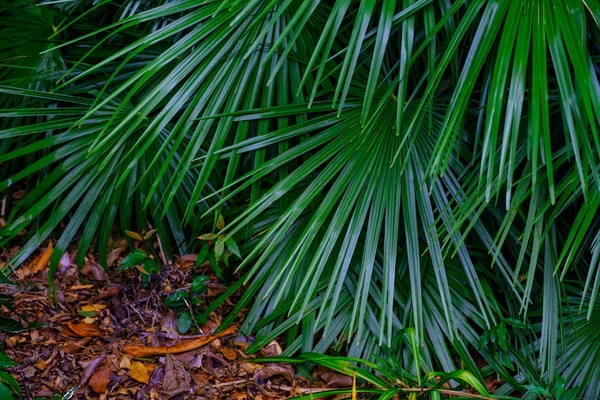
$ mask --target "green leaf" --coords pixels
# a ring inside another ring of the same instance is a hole
[[[183,299],[187,299],[189,296],[188,292],[184,290],[179,290],[165,297],[164,301],[165,305],[169,306],[170,307],[178,307],[185,306],[185,303]]]
[[[20,364],[14,361],[10,358],[4,352],[0,352],[0,367],[1,369],[5,369],[8,367],[16,366]]]
[[[5,383],[0,383],[0,398],[8,400],[14,400],[13,393],[13,392],[10,387],[4,384]]]
[[[241,254],[238,246],[236,242],[231,238],[230,238],[225,241],[225,244],[229,250],[239,258],[241,258]]]
[[[197,294],[201,294],[205,293],[207,289],[206,286],[207,281],[208,283],[209,277],[205,275],[201,275],[196,277],[195,277],[191,284],[190,289],[192,293]]]
[[[177,323],[178,330],[181,334],[185,334],[190,328],[192,324],[192,320],[189,311],[185,311],[179,316],[178,321],[178,325]]]
[[[0,381],[7,384],[12,390],[20,398],[22,397],[22,393],[18,383],[16,379],[10,374],[9,373],[4,371],[0,371]]]
[[[141,265],[148,257],[146,253],[142,250],[138,249],[133,251],[128,255],[121,260],[120,264],[122,270],[127,269],[133,268],[137,265]]]
[[[0,316],[0,330],[2,331],[14,333],[21,332],[28,330],[28,328],[24,328],[20,322],[14,319],[7,317]]]

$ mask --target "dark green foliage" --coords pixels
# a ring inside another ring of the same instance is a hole
[[[0,96],[0,193],[10,199],[15,189],[26,188],[26,196],[14,206],[0,235],[0,245],[18,241],[23,246],[10,265],[16,269],[51,234],[58,238],[50,265],[50,280],[67,245],[77,239],[79,264],[90,246],[99,251],[103,265],[112,233],[154,231],[170,261],[175,253],[200,253],[224,279],[233,266],[218,256],[229,252],[243,256],[237,270],[243,278],[205,311],[205,315],[244,284],[244,294],[225,323],[232,323],[244,307],[250,308],[241,330],[256,337],[251,352],[279,335],[286,335],[286,353],[338,351],[369,359],[385,355],[415,376],[465,369],[479,380],[494,373],[506,382],[497,394],[540,395],[598,397],[600,392],[597,331],[600,248],[600,138],[600,3],[596,0],[476,0],[472,1],[424,0],[314,0],[125,1],[121,3],[66,1],[35,5],[24,1],[2,2]],[[212,247],[196,240],[202,232],[212,232]],[[475,358],[483,358],[488,367],[478,368]]]
[[[17,366],[18,364],[11,359],[2,351],[0,351],[0,398],[8,400],[12,400],[16,398],[21,399],[22,397],[22,393],[18,383],[14,377],[9,373],[5,370],[9,367]]]
[[[188,290],[186,289],[179,290],[165,297],[164,302],[166,306],[173,308],[178,316],[178,329],[180,333],[185,334],[192,326],[192,322],[196,326],[205,324],[208,320],[206,316],[201,313],[197,308],[202,302],[200,297],[208,291],[205,285],[208,281],[209,277],[205,275],[201,275],[194,278]]]

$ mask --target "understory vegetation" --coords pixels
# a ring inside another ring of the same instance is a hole
[[[49,286],[67,245],[78,242],[77,263],[82,266],[87,252],[98,252],[100,264],[107,269],[108,244],[114,235],[150,233],[148,251],[136,250],[158,270],[156,250],[169,262],[177,255],[200,254],[230,288],[205,311],[209,313],[240,287],[245,292],[220,330],[235,322],[241,309],[250,308],[240,331],[257,336],[250,353],[282,335],[287,339],[283,357],[297,357],[304,353],[324,353],[363,359],[372,363],[372,379],[387,368],[404,373],[417,388],[438,372],[467,371],[471,387],[493,375],[503,382],[494,395],[561,398],[600,398],[600,219],[596,217],[600,201],[600,2],[596,0],[329,0],[166,0],[28,1],[1,1],[0,50],[0,197],[9,198],[23,188],[26,196],[8,210],[0,235],[0,246],[22,245],[3,273],[14,271],[50,237],[57,238],[49,265]],[[448,375],[455,386],[462,376]],[[140,264],[130,258],[124,269]]]

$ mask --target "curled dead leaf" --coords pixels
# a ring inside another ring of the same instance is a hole
[[[237,326],[232,326],[216,335],[204,337],[176,344],[172,346],[150,346],[130,345],[123,347],[123,353],[135,358],[143,357],[147,357],[166,354],[169,353],[174,354],[192,350],[205,345],[218,338],[230,335],[236,332]]]
[[[68,336],[95,337],[104,337],[104,333],[97,324],[78,323],[68,322],[66,326],[69,329],[63,329],[63,334],[66,334]]]
[[[331,370],[320,366],[314,375],[326,382],[328,387],[351,387],[353,384],[353,378],[350,376],[341,374]]]
[[[261,353],[266,356],[279,356],[282,352],[281,346],[279,344],[276,340],[272,340],[265,348],[261,349]]]
[[[254,377],[255,380],[260,379],[266,379],[276,375],[282,375],[292,383],[294,379],[294,372],[291,366],[287,365],[276,364],[272,363],[259,370],[255,372]]]
[[[169,354],[167,354],[165,358],[165,372],[162,387],[163,387],[163,391],[161,395],[161,399],[166,400],[183,393],[189,393],[191,390],[191,376],[184,366],[181,361]]]

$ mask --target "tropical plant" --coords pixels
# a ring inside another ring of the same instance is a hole
[[[397,362],[413,374],[463,369],[480,379],[493,372],[507,383],[498,391],[560,396],[575,387],[578,396],[600,396],[600,364],[594,356],[599,333],[591,327],[600,314],[597,296],[600,285],[599,161],[600,82],[600,3],[596,0],[551,1],[547,0],[356,0],[212,0],[95,1],[2,2],[0,97],[0,192],[9,198],[15,189],[26,188],[28,194],[14,206],[0,235],[0,246],[15,240],[24,244],[10,266],[16,269],[49,235],[60,235],[50,265],[50,280],[67,245],[78,237],[80,265],[89,246],[96,247],[106,268],[107,244],[115,228],[132,231],[156,230],[166,256],[194,251],[199,233],[214,231],[219,247],[231,239],[241,244],[240,280],[206,311],[210,312],[239,286],[246,285],[243,297],[227,322],[255,299],[242,330],[258,336],[250,351],[284,333],[289,341],[285,353],[334,351],[371,360],[391,346]],[[215,230],[221,215],[230,224]]]

